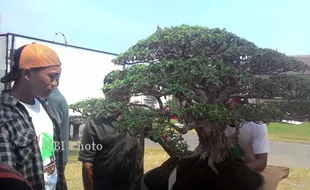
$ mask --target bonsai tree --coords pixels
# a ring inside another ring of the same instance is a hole
[[[220,163],[231,157],[230,147],[238,142],[238,130],[242,123],[249,121],[260,122],[280,122],[284,120],[300,120],[309,119],[310,81],[306,78],[287,73],[292,72],[301,72],[306,69],[306,65],[284,54],[271,49],[263,49],[251,42],[223,29],[194,26],[182,25],[163,29],[158,27],[155,33],[143,40],[139,41],[125,52],[119,55],[112,61],[116,64],[128,66],[123,70],[111,72],[105,77],[103,91],[107,98],[100,100],[102,108],[98,107],[96,114],[100,114],[108,105],[120,105],[124,117],[118,125],[120,130],[126,131],[138,136],[144,131],[145,137],[159,143],[172,158],[185,159],[196,158],[210,168],[215,175],[222,175],[217,167],[221,168]],[[197,132],[199,144],[194,151],[189,151],[182,135],[193,129]],[[177,126],[166,119],[171,114],[171,110],[165,110],[165,100],[172,97],[175,102],[173,112],[178,115],[179,122],[184,126]],[[138,102],[124,101],[133,96],[141,96],[152,97],[157,100],[157,108]],[[230,98],[234,95],[242,96],[241,103],[234,107],[230,106]],[[227,125],[236,127],[236,134],[229,137],[225,136],[224,131]],[[241,181],[249,177],[245,172],[243,178],[239,177]],[[282,97],[276,101],[273,101],[275,97]]]

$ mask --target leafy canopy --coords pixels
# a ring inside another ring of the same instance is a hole
[[[289,71],[301,72],[308,68],[305,64],[274,50],[260,48],[251,42],[223,29],[195,26],[181,25],[162,29],[158,28],[154,34],[132,46],[126,51],[113,60],[114,64],[130,66],[123,70],[111,72],[105,79],[103,91],[108,98],[103,100],[104,104],[94,105],[89,101],[83,110],[88,110],[87,106],[92,108],[88,111],[89,115],[101,113],[111,104],[121,105],[124,115],[120,125],[121,129],[133,131],[137,134],[140,129],[152,129],[151,138],[157,140],[165,138],[161,136],[163,132],[172,131],[169,137],[174,143],[176,150],[165,150],[169,153],[181,154],[180,146],[184,151],[183,140],[177,133],[185,133],[193,128],[197,130],[200,142],[207,142],[207,138],[219,139],[226,125],[231,124],[236,126],[245,121],[261,121],[265,122],[280,121],[284,119],[300,120],[309,118],[310,81],[306,78],[284,74]],[[180,122],[185,126],[179,127],[166,121],[167,116],[171,114],[171,111],[164,110],[164,104],[162,100],[172,96],[177,105],[173,106],[174,111],[179,117]],[[155,109],[148,105],[128,101],[130,97],[140,95],[152,97],[157,100],[159,107]],[[229,105],[229,100],[234,93],[243,97],[242,103],[232,109]],[[272,99],[276,97],[281,97],[280,102],[268,101],[258,104],[252,103],[259,99]],[[154,130],[158,132],[157,136],[153,134]],[[210,146],[217,146],[210,141]]]

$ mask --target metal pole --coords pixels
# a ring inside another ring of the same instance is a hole
[[[10,67],[11,67],[14,60],[15,48],[14,49],[15,41],[15,37],[13,34],[12,39],[10,53]]]
[[[10,54],[10,68],[12,68],[12,66],[14,59],[14,55],[15,51],[14,47],[15,43],[15,37],[16,36],[12,35],[11,45]],[[11,89],[12,85],[12,82],[8,83],[8,89]]]
[[[74,48],[89,51],[100,53],[112,55],[116,56],[119,54],[107,52],[93,49],[81,47],[80,46],[70,45],[62,43],[55,42],[48,40],[41,39],[27,36],[21,35],[20,34],[8,33],[10,35],[14,35],[15,37],[19,37],[33,40],[38,41],[40,41],[53,44],[60,45],[61,45]]]
[[[55,35],[61,34],[64,38],[65,43],[67,46],[67,41],[65,35],[61,32],[56,32]]]
[[[8,66],[9,62],[8,64],[9,54],[8,55],[9,47],[9,35],[6,35],[6,57],[5,61],[6,67],[5,74],[9,73],[8,72],[9,67]],[[4,87],[5,90],[7,90],[9,86],[10,85],[6,83]]]
[[[0,34],[2,34],[1,29],[1,12],[0,15]]]

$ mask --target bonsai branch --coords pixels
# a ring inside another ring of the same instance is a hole
[[[170,126],[177,131],[177,132],[182,134],[183,133],[183,129],[179,127],[174,124],[170,123]]]
[[[159,98],[161,97],[156,96],[155,97],[159,104],[159,107],[162,111],[163,109],[163,103],[161,99]]]
[[[220,92],[218,98],[217,97],[216,102],[220,103],[224,103],[229,98],[232,93],[231,93],[234,88],[228,87],[224,89],[224,90]]]
[[[177,157],[179,156],[181,151],[177,148],[175,143],[168,138],[167,138],[165,134],[163,134],[162,137],[161,137],[157,139],[154,139],[151,135],[150,140],[151,140],[156,143],[159,143],[162,147],[167,153],[169,156],[173,158],[173,157]]]
[[[185,134],[189,131],[195,128],[197,124],[196,121],[194,121],[186,125],[184,125],[180,133],[183,134]]]
[[[193,93],[194,93],[192,96],[193,99],[198,102],[207,102],[208,100],[209,99],[204,91],[200,89],[193,89]]]

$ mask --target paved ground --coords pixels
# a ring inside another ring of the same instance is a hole
[[[310,145],[306,144],[302,144],[290,143],[280,142],[270,141],[270,151],[268,159],[268,164],[271,165],[282,166],[298,168],[305,168],[310,169]],[[184,135],[185,141],[186,139],[192,151],[198,144],[198,140],[196,134],[192,133],[187,133],[189,134]],[[159,147],[161,146],[149,140],[146,140],[146,146],[155,147]]]
[[[306,144],[302,144],[290,143],[280,142],[270,141],[270,151],[268,159],[268,164],[272,165],[299,168],[305,168],[310,169],[310,145]],[[185,141],[186,139],[192,151],[198,144],[198,141],[197,136],[195,133],[189,133],[185,135],[184,134]],[[161,148],[160,147],[160,145],[155,143],[147,139],[146,140],[146,146],[155,147]],[[84,128],[83,124],[80,128],[80,137]]]

